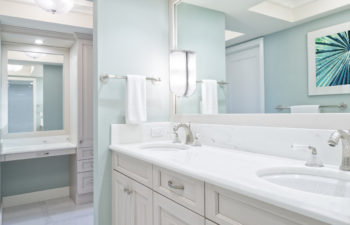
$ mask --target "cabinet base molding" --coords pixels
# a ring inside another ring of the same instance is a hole
[[[6,208],[11,207],[33,203],[45,201],[58,198],[69,197],[69,186],[65,187],[58,188],[40,191],[22,194],[10,196],[3,197],[2,207]]]
[[[93,201],[93,193],[88,193],[86,194],[78,194],[71,196],[72,200],[76,203],[75,204],[79,205],[83,204],[92,203]]]

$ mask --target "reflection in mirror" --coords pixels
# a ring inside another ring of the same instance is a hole
[[[7,51],[7,55],[8,63],[7,67],[8,89],[8,133],[34,132],[56,130],[63,130],[63,70],[64,56],[44,53],[17,51]]]
[[[176,23],[176,45],[178,49],[185,49],[196,53],[197,61],[197,88],[193,95],[188,97],[176,97],[176,114],[222,114],[245,113],[334,113],[349,112],[350,75],[349,62],[350,47],[349,18],[350,14],[349,3],[340,3],[336,4],[332,1],[327,2],[318,0],[310,1],[275,1],[269,0],[265,1],[247,0],[238,1],[182,0],[176,6],[175,15]]]

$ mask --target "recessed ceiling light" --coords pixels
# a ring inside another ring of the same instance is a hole
[[[36,39],[35,42],[35,44],[40,45],[41,45],[45,42],[44,41],[40,39]]]

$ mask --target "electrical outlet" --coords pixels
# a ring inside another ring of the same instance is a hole
[[[153,127],[155,128],[151,128],[151,137],[163,137],[164,135],[164,129],[160,127]]]

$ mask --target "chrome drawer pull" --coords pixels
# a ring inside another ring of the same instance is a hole
[[[174,183],[170,180],[169,182],[168,180],[168,185],[170,188],[180,190],[184,190],[184,186],[182,185],[178,185],[172,184]]]

